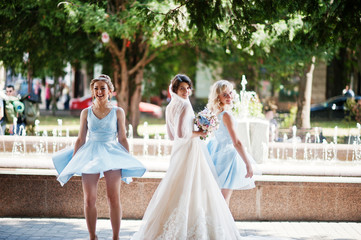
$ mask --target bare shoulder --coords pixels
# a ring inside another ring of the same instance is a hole
[[[231,113],[227,111],[223,114],[223,121],[226,125],[228,124],[232,124],[233,120],[233,116],[232,113]]]
[[[85,117],[85,119],[88,114],[89,108],[86,108],[82,110],[80,116],[81,119]]]
[[[230,113],[231,112],[225,111],[223,115],[223,118],[226,119],[231,120],[232,118],[232,114]]]
[[[118,117],[124,117],[125,116],[125,112],[124,112],[123,108],[119,107],[116,107],[116,112]]]

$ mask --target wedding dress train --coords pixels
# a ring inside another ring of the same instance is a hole
[[[211,161],[205,142],[197,138],[191,138],[193,128],[194,112],[188,99],[183,99],[171,91],[172,99],[166,110],[166,119],[168,131],[174,139],[169,169],[159,185],[152,198],[144,215],[140,230],[134,235],[132,239],[166,240],[175,239],[179,240],[183,239],[206,240],[223,240],[240,239],[239,233],[229,209],[222,195],[218,184],[215,177],[215,171],[210,166],[209,161]]]

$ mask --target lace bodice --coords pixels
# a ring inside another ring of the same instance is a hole
[[[168,105],[166,109],[166,121],[167,129],[169,137],[175,141],[185,141],[190,139],[192,134],[193,128],[194,113],[189,99],[184,99],[180,97],[175,93],[171,92],[171,101]]]

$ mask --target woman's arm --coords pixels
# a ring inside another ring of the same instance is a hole
[[[125,119],[125,114],[123,109],[119,107],[118,107],[116,112],[117,114],[117,121],[118,137],[118,141],[129,153],[129,145],[126,136]]]
[[[78,135],[78,137],[75,143],[73,156],[74,156],[80,147],[84,144],[86,140],[87,130],[87,121],[88,109],[83,109],[80,116],[80,129]]]
[[[192,130],[194,129],[187,129],[187,127],[182,126],[185,124],[189,124],[188,122],[184,122],[186,116],[187,108],[185,107],[183,108],[182,109],[179,118],[179,122],[177,132],[178,137],[181,138],[186,138],[188,134],[187,130],[192,131],[192,133],[190,136],[191,138],[198,137],[205,137],[207,136],[207,132],[203,132],[202,130],[194,131]]]
[[[249,160],[247,157],[246,153],[243,146],[241,142],[237,136],[236,132],[234,128],[234,124],[232,116],[229,113],[225,112],[223,116],[223,122],[227,129],[229,133],[232,140],[233,144],[237,151],[239,153],[246,165],[247,171],[247,175],[244,177],[250,177],[250,179],[253,175],[253,170]]]

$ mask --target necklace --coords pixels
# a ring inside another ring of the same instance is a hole
[[[93,111],[96,116],[101,119],[109,114],[112,108],[107,104],[103,107],[99,107],[101,106],[98,104],[94,104],[92,108]]]

